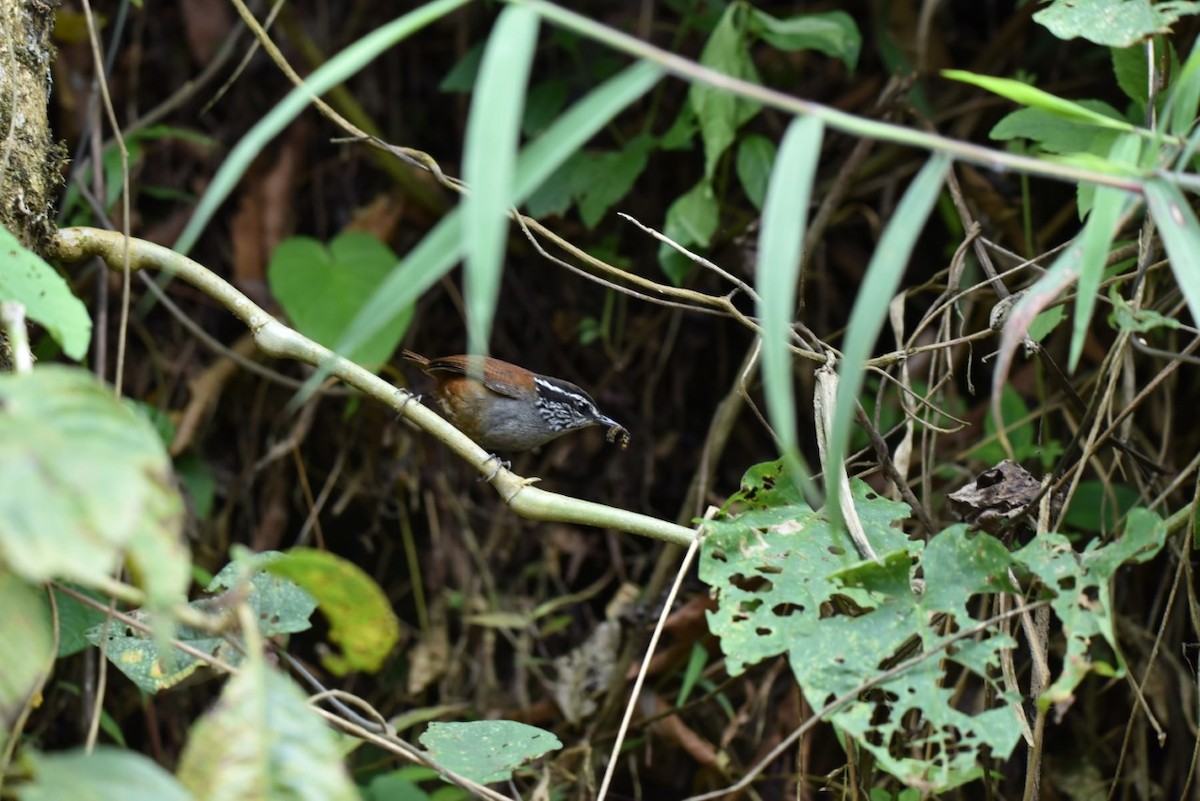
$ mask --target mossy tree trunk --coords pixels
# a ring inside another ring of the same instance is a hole
[[[60,169],[64,157],[62,148],[54,143],[49,126],[48,107],[51,84],[51,65],[54,53],[50,40],[57,4],[54,0],[0,0],[0,223],[31,249],[41,252],[45,241],[54,231],[56,192],[62,181]]]

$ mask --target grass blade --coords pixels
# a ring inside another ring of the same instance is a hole
[[[1159,179],[1151,179],[1145,183],[1144,190],[1149,209],[1160,231],[1176,280],[1185,299],[1194,321],[1200,321],[1200,223],[1178,187]]]
[[[1080,357],[1102,278],[1109,249],[1119,220],[1134,199],[1133,193],[1109,187],[1097,187],[1091,212],[1081,237],[1082,253],[1074,322],[1069,354],[1069,370],[1074,371]],[[1140,149],[1140,139],[1131,135],[1124,135],[1114,143],[1109,154],[1109,160],[1123,165],[1136,165]]]
[[[769,182],[764,205],[759,241],[756,279],[762,342],[762,365],[767,412],[789,471],[798,485],[808,482],[800,460],[790,345],[799,275],[801,250],[813,182],[822,142],[824,126],[818,118],[806,117],[792,120],[782,141]]]
[[[465,180],[470,189],[463,204],[463,227],[466,238],[465,291],[468,322],[469,353],[485,353],[502,275],[509,219],[508,211],[514,202],[514,178],[520,130],[529,75],[537,42],[539,16],[527,7],[509,6],[502,11],[488,40],[473,93],[467,126],[463,167]]]

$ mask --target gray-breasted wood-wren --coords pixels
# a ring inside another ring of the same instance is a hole
[[[456,355],[430,359],[405,349],[402,357],[417,365],[437,382],[435,397],[449,421],[486,450],[513,452],[533,449],[571,431],[592,426],[608,426],[606,440],[627,447],[629,432],[614,420],[599,411],[594,400],[581,388],[567,381],[534,373],[521,367],[493,358]]]

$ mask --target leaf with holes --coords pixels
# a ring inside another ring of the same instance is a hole
[[[446,768],[481,783],[489,784],[510,779],[514,771],[523,764],[562,747],[562,743],[551,733],[542,729],[518,722],[502,720],[489,720],[463,723],[432,723],[419,740],[433,759]]]
[[[721,605],[708,615],[710,628],[721,640],[729,674],[736,675],[750,665],[788,651],[794,642],[815,632],[820,623],[821,607],[840,593],[856,605],[870,604],[870,597],[856,591],[846,591],[830,577],[860,561],[857,550],[846,531],[831,527],[821,512],[814,511],[802,502],[788,502],[796,491],[775,462],[777,472],[771,472],[766,486],[762,486],[762,476],[748,474],[744,482],[749,489],[742,496],[748,509],[736,517],[706,523],[708,531],[701,553],[700,577],[712,587]],[[909,515],[907,506],[878,497],[864,483],[856,482],[852,489],[869,538],[879,553],[900,552],[903,559],[920,550],[921,543],[909,540],[893,523]]]
[[[1068,643],[1061,674],[1039,700],[1040,706],[1071,704],[1074,689],[1089,673],[1117,677],[1124,676],[1125,666],[1116,642],[1110,584],[1110,579],[1119,567],[1131,561],[1143,562],[1157,554],[1165,541],[1166,527],[1161,518],[1149,510],[1138,508],[1130,511],[1123,535],[1118,539],[1100,547],[1096,539],[1081,553],[1077,553],[1065,537],[1058,534],[1041,535],[1013,555],[1039,578],[1051,594],[1050,603],[1061,622]]]

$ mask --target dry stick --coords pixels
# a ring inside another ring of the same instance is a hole
[[[610,290],[624,294],[632,298],[656,305],[698,313],[714,315],[724,315],[728,313],[717,308],[713,308],[657,298],[629,288],[595,275],[551,254],[541,245],[533,231],[536,221],[521,214],[513,214],[511,217],[539,255],[551,262],[566,269],[575,274]]]
[[[998,614],[969,628],[960,630],[933,648],[902,662],[864,681],[857,687],[827,703],[775,747],[748,772],[746,776],[731,786],[707,793],[688,797],[682,801],[710,801],[747,788],[761,772],[789,749],[794,742],[822,721],[824,717],[857,698],[862,693],[879,685],[938,654],[959,640],[984,632],[1001,621],[1048,605],[1049,601],[1037,601]]]
[[[204,117],[212,107],[221,100],[243,73],[262,45],[256,37],[247,49],[242,58],[228,77],[199,111],[198,117]],[[264,32],[272,26],[283,6],[284,0],[276,0],[268,12],[263,28]],[[246,26],[244,19],[236,32],[240,33]]]
[[[814,395],[814,415],[818,447],[822,464],[832,471],[832,475],[826,474],[826,492],[829,497],[828,502],[839,504],[846,530],[856,546],[862,558],[880,561],[868,539],[853,498],[845,463],[829,464],[827,460],[828,442],[832,429],[833,412],[839,379],[828,362],[818,370],[816,377],[817,383]],[[831,480],[834,484],[833,488],[828,487]]]
[[[83,0],[84,10],[93,57],[97,86],[101,94],[102,104],[117,141],[117,150],[120,157],[122,186],[122,232],[126,238],[126,244],[122,251],[122,289],[121,312],[118,328],[118,348],[114,380],[114,392],[120,398],[122,391],[130,300],[131,269],[128,242],[131,218],[128,153],[109,93],[93,14],[89,0]],[[101,154],[95,154],[94,158],[98,161]]]
[[[1049,684],[1051,677],[1047,654],[1049,640],[1050,608],[1043,607],[1037,610],[1033,618],[1027,613],[1020,618],[1030,652],[1032,669],[1028,697],[1039,698]],[[1040,797],[1045,731],[1048,710],[1039,704],[1037,708],[1026,768],[1026,781],[1023,801],[1036,801]],[[1036,534],[1041,535],[1047,532],[1051,523],[1051,494],[1043,491],[1037,519]],[[1048,477],[1043,480],[1043,488],[1050,483]],[[1016,579],[1010,569],[1010,579]]]
[[[647,648],[632,689],[630,698],[612,748],[612,752],[597,797],[597,801],[603,801],[613,777],[623,741],[627,732],[655,650],[680,588],[700,545],[700,536],[693,540],[680,564],[674,581],[666,599]]]
[[[960,292],[962,277],[966,269],[966,251],[980,235],[981,227],[975,222],[965,228],[966,238],[957,248],[947,271],[945,290],[934,303],[930,310],[915,327],[909,342],[915,344],[926,327],[934,320],[940,320],[936,335],[939,341],[949,344],[953,342],[953,314]],[[932,471],[924,467],[935,463],[935,453],[939,436],[943,433],[940,429],[929,424],[928,415],[921,417],[920,447],[922,467],[920,478],[921,498],[932,498]],[[945,402],[945,388],[956,375],[954,353],[948,346],[944,353],[944,361],[931,357],[928,369],[929,396],[941,403]],[[966,372],[969,386],[970,378],[970,356],[974,353],[973,348],[969,348]],[[964,330],[966,326],[966,315],[963,315],[959,330]],[[906,414],[906,425],[912,425],[912,417]]]
[[[1200,452],[1197,452],[1183,469],[1179,470],[1171,482],[1148,504],[1151,509],[1162,507],[1169,499],[1190,476],[1200,468]]]

